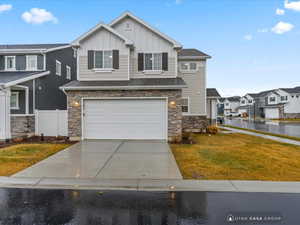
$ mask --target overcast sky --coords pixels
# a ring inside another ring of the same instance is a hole
[[[238,95],[243,95],[247,93],[282,87],[292,87],[300,85],[300,1],[268,0],[124,0],[86,0],[82,1],[68,0],[0,0],[0,25],[1,29],[0,44],[27,43],[45,43],[70,42],[99,22],[109,22],[123,12],[128,10],[183,44],[187,48],[197,48],[212,56],[208,64],[208,87],[216,87],[223,96]]]

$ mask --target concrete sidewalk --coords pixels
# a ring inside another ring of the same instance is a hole
[[[97,179],[93,178],[89,179],[63,178],[24,178],[4,177],[0,177],[0,188],[23,188],[46,189],[61,189],[84,190],[121,190],[144,191],[198,191],[221,192],[249,192],[280,193],[300,193],[300,182],[279,182],[257,181],[241,181],[219,180],[201,180],[161,179]]]
[[[284,143],[296,145],[300,146],[300,141],[293,140],[285,138],[278,137],[269,135],[262,134],[254,132],[247,131],[236,128],[231,128],[222,126],[218,126],[221,128],[226,129],[230,131],[244,134],[251,135],[268,139]]]

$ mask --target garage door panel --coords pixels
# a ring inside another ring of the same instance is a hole
[[[166,121],[167,121],[166,102],[165,100],[149,100],[86,100],[84,107],[84,134],[85,138],[102,139],[166,139],[166,130],[167,126]]]
[[[278,119],[279,117],[279,109],[277,108],[266,108],[265,111],[265,117],[269,119]]]

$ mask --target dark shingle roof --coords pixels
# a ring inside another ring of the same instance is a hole
[[[238,102],[240,101],[241,97],[239,96],[232,96],[234,97],[229,97],[227,98],[229,101]]]
[[[19,80],[25,78],[29,77],[36,74],[42,73],[44,71],[40,71],[36,72],[0,72],[0,86],[2,83],[2,85],[10,82]]]
[[[4,49],[2,50],[9,49],[41,49],[49,49],[64,46],[70,45],[67,43],[59,43],[57,44],[18,44],[4,45],[0,45],[0,49]]]
[[[217,89],[213,88],[208,88],[206,89],[207,97],[220,97],[222,96],[218,93]]]
[[[163,86],[164,87],[176,88],[177,87],[186,87],[186,83],[182,80],[184,79],[177,77],[179,78],[149,78],[133,79],[129,80],[101,81],[73,81],[61,87],[68,89],[77,88],[86,88],[91,89],[94,87],[98,89],[99,88],[104,88],[102,89],[114,87],[117,88],[123,88],[148,87],[153,87],[153,86],[158,88]]]
[[[179,54],[179,57],[201,57],[210,58],[212,57],[196,49],[183,49],[179,52],[178,56]]]
[[[296,86],[298,87],[290,88],[280,88],[280,89],[285,91],[289,93],[300,93],[300,86]]]

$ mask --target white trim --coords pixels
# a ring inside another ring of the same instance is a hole
[[[199,71],[199,67],[197,63],[198,62],[192,62],[186,61],[188,62],[180,62],[179,64],[179,68],[180,72],[184,74],[185,73],[194,74],[198,72]],[[191,63],[192,63],[196,64],[196,68],[195,70],[191,70]],[[188,69],[185,70],[184,68],[183,70],[181,65],[183,64],[187,64]]]
[[[26,70],[29,71],[37,71],[38,69],[38,56],[36,55],[26,55]],[[34,57],[35,59],[35,68],[30,68],[29,65],[29,59],[30,57]]]
[[[60,61],[56,60],[55,67],[55,74],[59,76],[63,75],[62,74],[62,63]],[[58,72],[58,65],[60,65],[60,69]]]
[[[89,36],[98,30],[102,28],[103,28],[114,34],[124,41],[126,45],[133,45],[133,42],[117,32],[117,31],[106,25],[102,23],[100,23],[98,24],[88,31],[72,42],[72,45],[79,46],[81,41]]]
[[[20,83],[26,82],[27,81],[36,79],[40,77],[45,76],[51,73],[49,72],[51,71],[46,71],[41,73],[35,74],[34,75],[19,79],[19,80],[12,81],[5,84],[4,83],[4,87],[8,87],[16,85]]]
[[[72,74],[71,71],[71,67],[67,65],[66,66],[66,79],[71,80],[72,75],[71,77]]]
[[[182,110],[182,113],[183,115],[190,114],[190,97],[188,96],[186,97],[182,97],[182,100],[185,99],[189,100],[188,101],[188,105],[187,103],[188,108],[188,112],[183,112]],[[184,104],[181,104],[181,108],[183,105]]]
[[[166,125],[165,134],[166,138],[163,140],[168,140],[169,135],[168,132],[168,127],[169,109],[168,104],[169,106],[169,101],[168,97],[82,97],[81,100],[81,139],[83,140],[85,139],[84,128],[84,100],[132,100],[136,99],[138,100],[147,99],[151,100],[152,99],[158,99],[165,100],[166,110]]]
[[[113,60],[113,50],[109,49],[111,50],[94,50],[93,52],[94,56],[94,60],[93,65],[94,63],[94,68],[92,70],[95,72],[110,72],[114,71],[113,64],[114,63]],[[111,52],[111,67],[109,68],[104,67],[105,60],[104,53],[107,52]],[[102,52],[102,67],[96,67],[96,53],[98,52]]]
[[[151,74],[155,73],[153,74],[161,74],[163,71],[163,52],[140,52],[136,54],[142,53],[143,54],[143,58],[144,62],[143,61],[144,67],[142,72],[147,74],[147,73]],[[161,68],[158,70],[154,70],[154,54],[160,54],[161,56]],[[152,55],[151,57],[152,65],[152,69],[148,69],[148,70],[145,69],[146,65],[146,54],[150,54]]]
[[[19,110],[20,109],[19,104],[19,92],[17,91],[12,90],[11,92],[10,101],[10,109],[13,110]],[[13,95],[16,95],[16,106],[11,106],[11,99]]]
[[[115,19],[110,23],[109,24],[110,27],[112,27],[123,19],[127,17],[129,17],[133,19],[147,28],[153,32],[157,34],[174,45],[174,48],[182,48],[182,45],[178,42],[171,38],[165,34],[164,34],[155,28],[154,28],[147,23],[141,19],[135,16],[131,13],[130,12],[126,12],[122,14],[122,15]]]
[[[14,87],[25,89],[25,113],[28,114],[29,114],[29,87],[22,85],[15,85]],[[11,91],[15,91],[17,90],[13,90]]]
[[[213,57],[210,56],[179,56],[178,59],[181,60],[191,59],[192,60],[199,59],[197,60],[204,59],[209,59]]]
[[[128,49],[128,80],[130,80],[130,67],[132,62],[131,61],[131,52],[129,48]]]
[[[39,53],[39,54],[47,50],[45,49],[0,49],[0,53],[16,54],[20,54],[21,53],[25,54],[27,53],[31,53],[36,54],[34,53]]]
[[[36,108],[35,110],[36,102],[36,83],[34,78],[33,83],[33,103],[32,108],[33,106],[33,112],[35,112]]]
[[[5,69],[3,70],[8,71],[16,71],[16,56],[15,56],[9,55],[11,56],[5,56],[5,66],[4,64]],[[13,68],[7,68],[7,58],[13,58],[13,64],[14,64]]]
[[[155,85],[157,86],[85,86],[79,87],[81,86],[75,87],[60,87],[61,90],[140,90],[157,89],[179,89],[188,87],[185,85],[163,86],[159,86]]]
[[[35,116],[35,114],[10,114],[11,117],[16,117],[29,116]]]
[[[72,47],[73,46],[69,44],[67,45],[60,46],[58,47],[50,48],[45,51],[46,53],[55,51],[63,49]]]

